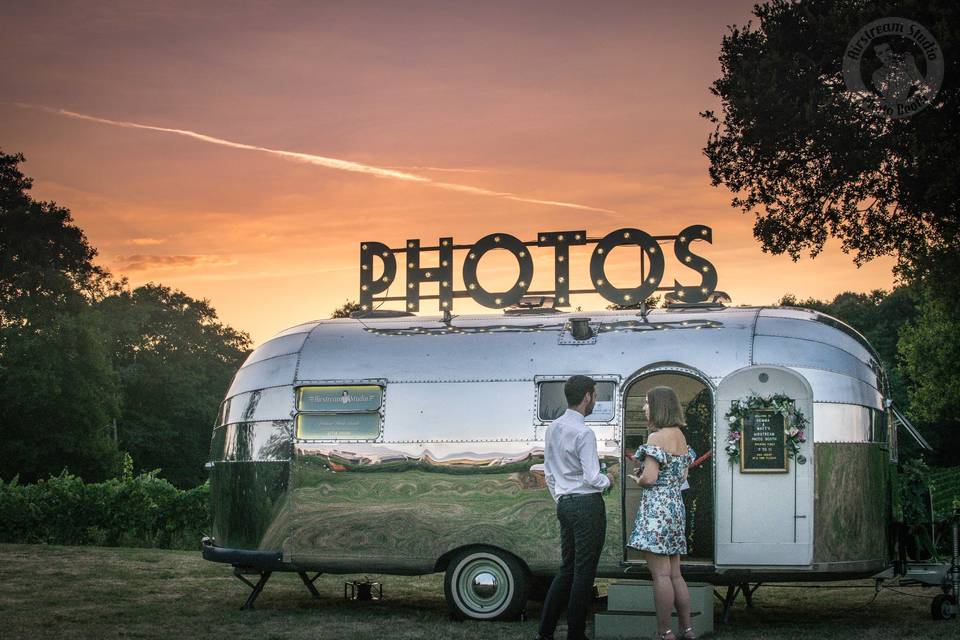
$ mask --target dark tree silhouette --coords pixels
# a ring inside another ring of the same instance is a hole
[[[882,2],[863,0],[804,0],[797,2],[778,0],[754,7],[758,24],[731,28],[723,39],[720,60],[723,73],[710,89],[722,101],[722,113],[703,112],[716,127],[705,148],[714,185],[726,185],[736,194],[732,204],[757,215],[754,233],[766,252],[790,254],[795,260],[806,250],[815,257],[830,235],[841,240],[845,250],[853,252],[858,264],[880,255],[897,255],[906,271],[928,269],[927,261],[960,251],[960,110],[960,4],[950,0]],[[907,119],[892,119],[860,107],[847,89],[842,74],[842,57],[851,38],[867,23],[890,15],[915,20],[930,30],[941,46],[946,64],[944,83],[932,104]]]

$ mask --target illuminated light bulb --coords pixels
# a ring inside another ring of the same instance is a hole
[[[705,266],[701,268],[703,272],[707,272],[709,271],[709,267],[708,266]]]
[[[442,301],[442,305],[443,307],[447,307],[448,306],[448,302],[444,301],[443,303]]]
[[[522,258],[523,257],[526,255],[524,251],[520,251],[518,255]]]
[[[604,253],[604,249],[601,247],[597,249],[597,253],[599,254],[603,254]]]
[[[648,283],[653,284],[656,282],[655,278],[649,278],[648,281]]]
[[[546,242],[547,239],[546,236],[541,236],[540,239],[541,242]]]
[[[596,282],[597,286],[601,286],[604,284],[604,280],[602,279],[598,279]]]
[[[412,248],[416,245],[412,242],[411,242],[407,244],[409,248]]]
[[[448,266],[448,261],[444,260],[443,262],[442,260],[442,266],[444,266],[444,267]]]
[[[389,252],[385,251],[381,253],[383,257],[387,257],[389,256]]]
[[[472,290],[476,288],[476,284],[472,283],[471,282],[468,286],[468,288]]]
[[[365,264],[361,266],[362,270],[368,270],[368,265]]]
[[[564,236],[565,235],[561,234],[559,235],[558,236],[558,240],[560,241],[564,240]]]
[[[519,286],[524,287],[526,286],[526,283],[522,280],[518,282]]]
[[[425,277],[429,278],[430,276],[431,278],[431,273],[432,272],[428,271],[425,273]]]
[[[415,305],[413,304],[415,303],[409,303],[408,306],[408,308],[413,309]]]
[[[362,246],[362,250],[366,250],[368,249],[368,245],[364,244]]]
[[[580,234],[576,234],[575,237],[576,240],[580,240],[581,239],[581,235]]]
[[[496,298],[494,303],[498,305],[501,304],[501,298]]]
[[[707,233],[707,229],[701,229],[701,235],[702,235],[706,236],[708,232]]]
[[[680,297],[681,298],[685,296],[685,292],[681,290],[682,291],[677,292],[678,297]]]
[[[388,282],[388,277],[385,276],[381,278],[382,282]]]
[[[366,285],[362,285],[361,288],[364,291],[368,290],[368,286]]]
[[[413,262],[409,262],[408,265],[409,268],[414,268],[415,264]]]
[[[692,259],[691,256],[686,256],[685,258],[685,262],[690,263]]]
[[[500,236],[495,236],[494,238],[494,242],[499,243],[500,241]]]
[[[630,232],[624,232],[624,238],[629,238],[630,236]]]
[[[449,285],[448,281],[444,281],[440,284],[444,287],[450,286]]]
[[[685,236],[680,236],[679,240],[682,242],[685,242],[686,240]]]
[[[627,301],[631,300],[631,298],[630,294],[625,294],[624,296],[624,300]]]
[[[558,256],[557,259],[559,262],[563,262],[565,260],[564,256],[560,255],[562,256]]]
[[[448,245],[448,241],[446,240],[445,240],[442,242],[442,246],[446,246]]]
[[[558,299],[561,303],[565,302],[565,297],[561,297]]]
[[[651,255],[653,255],[656,253],[657,249],[656,244],[648,249],[648,253]]]
[[[363,310],[367,310],[368,306],[366,305],[362,305],[361,308]]]
[[[702,293],[707,293],[708,291],[708,289],[704,287],[705,288],[701,288]]]
[[[469,256],[470,259],[475,259],[476,255],[475,253],[470,253]]]
[[[561,275],[558,279],[559,282],[563,283],[565,280],[566,279],[562,276]]]
[[[410,283],[407,288],[414,289],[415,285],[414,283]]]

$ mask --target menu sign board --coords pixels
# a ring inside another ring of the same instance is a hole
[[[754,410],[744,416],[742,424],[740,467],[741,472],[764,473],[783,473],[788,471],[785,441],[786,420],[783,414],[770,410]]]

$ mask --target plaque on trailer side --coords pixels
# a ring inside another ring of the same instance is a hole
[[[788,459],[786,453],[786,431],[788,427],[784,414],[771,410],[753,410],[743,417],[740,445],[740,471],[746,473],[788,473]]]

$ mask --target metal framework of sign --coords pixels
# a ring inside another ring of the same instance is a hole
[[[783,473],[788,471],[788,461],[785,444],[787,424],[786,418],[782,413],[771,410],[752,410],[743,418],[742,435],[740,441],[741,450],[740,461],[740,471],[746,473]]]
[[[440,238],[437,246],[421,247],[419,240],[408,240],[404,248],[391,248],[381,242],[367,241],[360,244],[360,310],[369,312],[377,302],[404,301],[408,312],[419,311],[421,300],[438,300],[440,311],[452,311],[454,299],[469,297],[483,306],[497,309],[516,305],[524,295],[554,296],[557,307],[570,307],[570,294],[597,293],[614,304],[629,305],[640,303],[656,291],[673,291],[678,300],[691,303],[707,301],[717,286],[717,271],[710,262],[690,250],[691,243],[698,241],[712,242],[712,228],[693,224],[676,235],[654,236],[635,228],[618,229],[601,238],[590,238],[585,230],[542,232],[535,241],[522,241],[512,235],[501,233],[489,234],[472,245],[456,245],[451,237]],[[507,250],[519,264],[519,275],[510,290],[497,292],[486,291],[477,279],[478,265],[485,254],[496,249]],[[627,245],[641,246],[641,282],[634,287],[622,288],[611,285],[605,273],[606,260],[613,248]],[[534,262],[527,249],[532,246],[554,248],[554,291],[529,291],[534,273]],[[570,246],[595,244],[589,267],[591,289],[570,289],[569,262]],[[664,274],[665,258],[660,241],[673,241],[673,251],[680,264],[694,271],[701,278],[698,285],[684,285],[675,280],[673,287],[659,287]],[[405,296],[374,297],[388,291],[397,277],[397,254],[405,254],[406,271]],[[454,251],[467,251],[461,270],[466,291],[453,291]],[[421,265],[421,252],[438,252],[438,261],[430,266]],[[421,295],[420,288],[423,283],[436,283],[440,289],[438,295]],[[382,263],[382,274],[374,278],[375,257]]]

